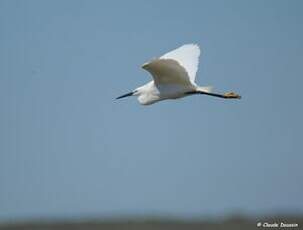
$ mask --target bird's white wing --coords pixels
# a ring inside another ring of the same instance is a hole
[[[180,65],[184,67],[184,68],[188,74],[191,82],[194,83],[196,75],[198,68],[200,52],[200,49],[198,45],[194,44],[187,44],[167,53],[160,57],[160,59],[172,59],[177,61]]]
[[[197,72],[200,53],[200,50],[198,46],[193,44],[188,44],[180,47],[170,52],[169,52],[157,59],[155,59],[143,65],[142,67],[151,73],[156,84],[156,85],[165,84],[182,84],[180,85],[188,84],[195,85],[194,81],[195,81],[196,72]]]
[[[191,82],[187,73],[183,67],[176,61],[172,59],[155,59],[145,64],[141,67],[151,73],[152,76],[156,85],[157,86],[169,84],[174,85],[191,85]]]

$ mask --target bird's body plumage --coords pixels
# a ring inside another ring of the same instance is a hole
[[[211,87],[199,87],[195,82],[196,75],[198,68],[200,52],[199,46],[194,44],[187,44],[165,54],[159,58],[154,59],[147,63],[143,64],[142,68],[148,71],[152,76],[153,80],[129,93],[118,98],[120,98],[131,95],[138,96],[139,103],[143,105],[149,105],[161,100],[170,99],[175,99],[198,93],[207,94],[211,95]],[[228,98],[239,98],[239,95],[233,94],[234,97],[225,97]],[[219,94],[214,94],[211,96],[218,95]]]

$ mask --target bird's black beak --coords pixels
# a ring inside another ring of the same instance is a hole
[[[134,92],[130,92],[130,93],[125,94],[116,98],[116,99],[120,99],[126,97],[131,96],[135,93]]]

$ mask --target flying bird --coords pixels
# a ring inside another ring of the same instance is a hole
[[[176,99],[191,95],[198,94],[208,95],[225,99],[240,99],[241,96],[233,92],[229,92],[222,94],[212,92],[212,87],[208,86],[201,87],[196,84],[195,80],[199,62],[200,50],[199,46],[195,44],[187,44],[165,54],[159,58],[156,58],[142,65],[142,68],[148,71],[152,75],[153,80],[142,86],[128,93],[118,97],[115,99],[118,99],[130,96],[137,96],[139,103],[143,105],[149,105],[162,100],[171,99]]]

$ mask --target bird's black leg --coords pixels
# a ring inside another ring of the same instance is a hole
[[[241,96],[235,93],[231,92],[223,94],[212,93],[203,91],[191,91],[184,93],[187,95],[199,94],[203,94],[216,97],[227,99],[240,99],[241,97]]]

